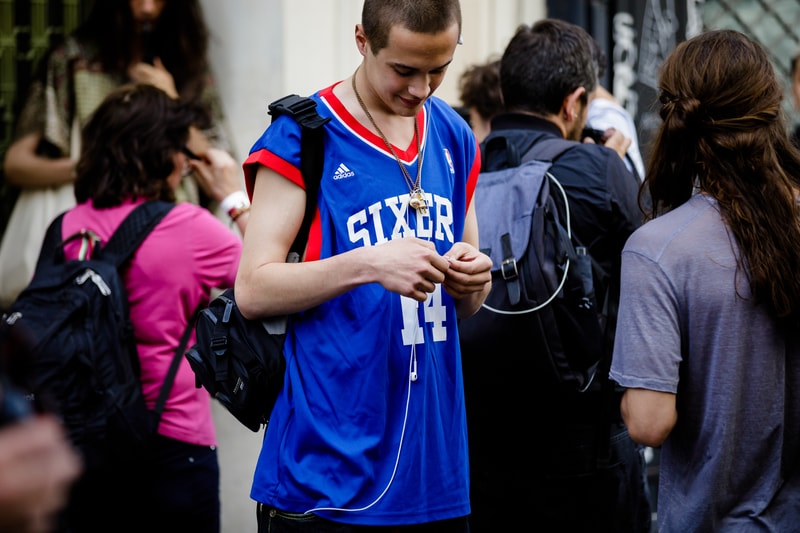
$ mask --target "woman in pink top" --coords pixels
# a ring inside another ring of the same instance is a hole
[[[174,191],[185,173],[193,171],[211,184],[223,203],[245,198],[238,185],[235,162],[224,152],[211,149],[203,159],[195,159],[185,146],[199,117],[195,109],[148,84],[120,86],[103,101],[83,130],[81,157],[76,168],[75,194],[78,204],[63,218],[62,231],[65,238],[83,229],[90,229],[105,242],[129,212],[147,199],[175,201]],[[176,205],[142,242],[124,276],[140,361],[142,389],[149,408],[153,408],[177,345],[196,307],[208,302],[211,289],[233,286],[241,250],[241,238],[206,210],[189,202]],[[124,483],[135,488],[130,495],[105,486],[88,494],[89,508],[70,509],[69,516],[82,522],[74,531],[184,531],[217,533],[219,529],[219,468],[209,394],[196,386],[194,374],[185,358],[181,363],[159,424],[152,467]],[[239,230],[243,233],[249,213],[247,205],[238,205],[231,211]],[[80,241],[76,240],[64,247],[68,260],[78,256]],[[113,522],[96,517],[106,511]]]

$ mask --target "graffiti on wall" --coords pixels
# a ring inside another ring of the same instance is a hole
[[[702,31],[702,0],[630,0],[618,2],[618,9],[611,19],[613,84],[613,93],[633,117],[637,125],[643,156],[647,157],[647,144],[660,122],[654,105],[657,97],[657,83],[660,66],[678,43]]]

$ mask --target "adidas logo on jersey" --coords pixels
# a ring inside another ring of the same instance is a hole
[[[352,177],[354,176],[354,172],[350,170],[347,166],[342,163],[341,162],[334,174],[333,179],[338,180]]]

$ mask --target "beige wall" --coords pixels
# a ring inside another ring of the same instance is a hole
[[[235,149],[240,159],[245,157],[251,145],[268,124],[267,105],[271,101],[287,93],[307,94],[350,75],[361,61],[354,42],[354,26],[360,19],[362,0],[201,0],[212,34],[211,56],[213,69],[221,92]],[[444,83],[436,94],[452,104],[458,104],[457,82],[459,74],[470,64],[480,62],[495,54],[499,55],[519,24],[532,22],[545,16],[545,0],[462,0],[463,32],[464,44],[458,48]]]

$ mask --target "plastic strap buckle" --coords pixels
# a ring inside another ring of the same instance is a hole
[[[304,127],[314,129],[321,127],[330,120],[330,117],[324,118],[319,115],[316,111],[317,104],[313,99],[292,94],[279,99],[269,105],[269,114],[276,117],[282,114],[287,114],[294,117],[296,121]]]
[[[502,275],[505,280],[515,279],[518,278],[518,272],[516,259],[512,257],[503,261],[501,265],[501,271]]]

